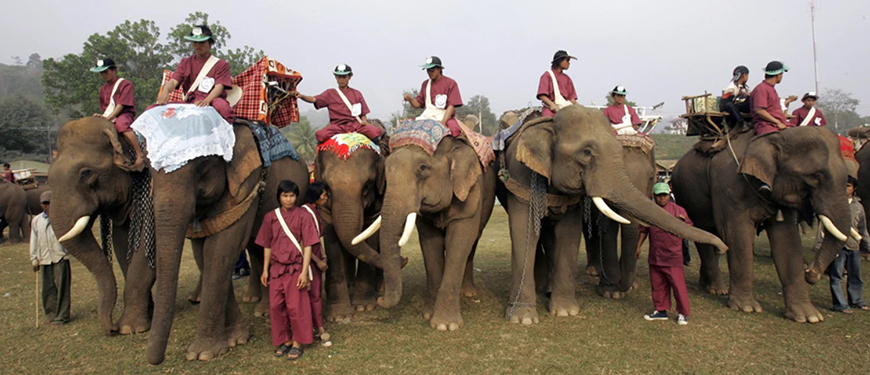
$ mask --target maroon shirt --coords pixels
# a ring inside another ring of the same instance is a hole
[[[328,89],[316,96],[314,105],[316,109],[327,108],[329,114],[330,124],[343,125],[350,123],[359,123],[352,114],[350,110],[335,90],[336,89]],[[361,112],[359,116],[361,117],[370,113],[365,100],[361,92],[355,89],[349,87],[341,91],[351,104],[361,104]]]
[[[610,122],[612,124],[622,124],[623,120],[622,119],[625,114],[625,111],[622,105],[613,104],[613,105],[607,107],[603,110],[604,114]],[[633,125],[642,123],[634,108],[629,105],[626,105],[631,116],[631,122]]]
[[[314,203],[308,203],[303,206],[309,207],[313,211],[316,218],[316,222],[317,224],[316,229],[319,228],[318,235],[318,240],[323,234],[323,223],[322,218],[318,209]],[[323,259],[321,242],[317,242],[319,243],[312,245],[312,255],[316,256],[320,259]],[[303,209],[308,216],[311,217],[311,215],[304,207]]]
[[[298,249],[285,233],[273,209],[265,215],[259,232],[256,238],[255,243],[265,248],[271,248],[270,269],[271,277],[276,277],[293,269],[298,269],[302,266],[303,258],[302,249]],[[310,214],[301,207],[294,207],[288,211],[280,209],[283,218],[288,228],[302,247],[318,244],[320,239],[315,223]]]
[[[124,106],[120,114],[128,113],[135,117],[136,113],[135,106],[134,89],[133,85],[130,81],[125,79],[119,84],[117,89],[113,98],[116,106]],[[118,77],[114,81],[105,83],[99,90],[99,97],[100,111],[104,112],[108,107],[110,103],[110,96]]]
[[[564,99],[569,101],[578,99],[573,82],[570,77],[562,72],[558,72],[554,69],[553,71],[560,90],[560,93]],[[544,72],[540,79],[536,98],[540,98],[541,95],[547,96],[550,100],[555,102],[555,91],[552,83],[552,79],[549,73]],[[551,117],[555,114],[546,106],[544,106],[542,112],[542,116],[547,117]]]
[[[665,267],[683,267],[682,244],[683,239],[656,227],[649,227],[639,226],[639,232],[648,234],[649,242],[649,265]],[[693,224],[685,210],[673,202],[669,202],[666,206],[662,207],[665,211],[675,217],[681,215],[686,218],[685,223],[692,226]]]
[[[10,170],[8,170],[4,172],[4,178],[6,181],[14,183],[15,181],[14,173]]]
[[[439,95],[447,95],[447,106],[453,105],[455,107],[459,107],[463,105],[459,89],[457,83],[452,79],[443,75],[436,80],[432,82],[431,89],[431,94],[433,98]],[[418,95],[416,99],[424,108],[426,107],[425,100],[429,100],[426,97],[426,90],[429,79],[423,81]],[[430,103],[434,105],[434,99]]]
[[[756,134],[759,135],[777,131],[780,129],[773,123],[762,119],[755,110],[764,109],[772,116],[787,126],[793,126],[787,121],[782,109],[779,96],[775,89],[775,87],[766,81],[763,81],[755,87],[750,95],[750,101],[752,113],[752,118]]]
[[[195,55],[192,55],[181,60],[171,77],[180,83],[182,91],[186,94],[206,63],[207,59],[202,59]],[[205,76],[215,79],[215,85],[222,84],[226,89],[232,86],[229,63],[224,60],[219,60]],[[208,93],[204,93],[196,89],[193,94],[187,96],[187,102],[193,102],[204,99],[208,96]],[[226,99],[225,89],[218,97]]]
[[[791,125],[795,126],[799,126],[806,118],[810,110],[804,106],[801,107],[793,111],[792,114],[794,117],[790,119]],[[817,106],[815,113],[812,119],[808,122],[807,126],[824,126],[827,124],[822,112]]]

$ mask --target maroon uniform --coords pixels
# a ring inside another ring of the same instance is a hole
[[[688,317],[690,313],[688,297],[683,268],[682,239],[659,228],[639,226],[640,233],[648,233],[649,243],[649,268],[652,291],[652,297],[656,311],[666,311],[670,309],[671,305],[670,295],[672,290],[677,305],[677,309],[680,314]],[[685,210],[673,202],[668,202],[667,206],[661,207],[673,217],[684,216],[686,224],[693,225]]]
[[[810,110],[804,106],[801,107],[793,111],[792,114],[794,117],[790,119],[791,125],[796,126],[800,126],[803,121],[808,117]],[[827,124],[822,112],[819,108],[815,107],[815,112],[812,118],[807,122],[807,126],[824,126]]]
[[[123,106],[123,108],[115,119],[114,123],[116,130],[120,133],[130,131],[130,127],[135,117],[136,113],[135,106],[134,89],[133,85],[130,81],[125,79],[118,83],[118,87],[111,99],[110,97],[115,85],[120,78],[116,77],[112,82],[107,82],[100,88],[99,97],[100,111],[105,112],[113,98],[116,106]]]
[[[341,91],[352,105],[360,104],[360,113],[355,117],[351,111],[336,91],[336,89],[329,89],[316,96],[314,105],[317,110],[326,107],[328,110],[330,123],[325,127],[315,133],[318,143],[322,143],[328,140],[333,136],[337,134],[348,133],[360,133],[371,139],[381,136],[382,130],[370,124],[363,125],[355,118],[366,115],[370,112],[366,102],[361,92],[355,89],[349,87]]]
[[[285,233],[274,211],[270,211],[265,216],[255,242],[262,247],[271,249],[269,273],[270,307],[273,345],[277,346],[290,341],[292,328],[292,339],[302,344],[309,344],[313,342],[313,327],[309,291],[296,289],[298,277],[309,271],[302,269],[303,257],[301,249],[297,248]],[[302,247],[318,244],[320,240],[316,225],[310,214],[300,207],[294,207],[289,210],[279,209],[288,228]]]
[[[553,72],[556,78],[561,95],[566,101],[576,100],[577,96],[572,79],[567,75],[562,72],[557,72],[554,68]],[[548,72],[544,72],[539,81],[538,91],[536,97],[539,98],[542,94],[555,103],[555,90],[552,83],[552,78]],[[547,117],[551,117],[555,115],[550,108],[544,105],[542,111],[542,116]]]
[[[611,124],[623,124],[623,118],[625,115],[625,110],[622,105],[613,104],[607,107],[603,111],[604,115],[609,120]],[[627,107],[628,111],[631,116],[631,124],[636,125],[642,123],[634,108],[628,105],[624,105]]]
[[[322,312],[323,272],[312,262],[312,276],[311,287],[309,291],[309,295],[312,313],[312,320],[315,328],[323,327]],[[312,211],[316,220],[316,227],[318,230],[318,235],[322,237],[323,224],[322,219],[316,205],[311,202],[305,205],[311,212],[305,211],[310,216]],[[323,255],[322,244],[319,242],[312,246],[312,258],[324,259]]]
[[[188,95],[188,91],[204,66],[208,59],[202,59],[195,55],[192,55],[181,60],[171,78],[179,82],[182,90],[187,96],[186,101],[192,103],[206,98],[210,93],[200,91],[198,88]],[[221,84],[227,89],[232,88],[232,83],[229,63],[223,60],[219,60],[205,76],[214,79],[214,85]],[[224,91],[211,102],[211,106],[225,119],[232,124],[234,117],[234,111],[226,99],[226,91]]]
[[[752,119],[756,134],[760,135],[780,130],[774,123],[765,120],[760,117],[756,111],[759,109],[764,109],[772,116],[788,127],[794,126],[787,121],[782,109],[779,96],[775,89],[775,87],[766,81],[763,81],[753,89],[750,95],[750,99],[752,114]]]
[[[440,95],[446,95],[447,101],[444,110],[448,106],[452,105],[457,108],[463,105],[459,89],[457,83],[452,79],[443,75],[431,83],[431,94],[434,98]],[[430,102],[433,106],[435,104],[434,100],[426,97],[427,86],[429,81],[428,79],[423,81],[421,88],[417,97],[416,101],[425,107],[426,100],[433,100]],[[456,119],[455,110],[453,116],[445,125],[450,130],[452,136],[457,137],[462,134]]]

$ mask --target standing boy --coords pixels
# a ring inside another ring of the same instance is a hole
[[[41,206],[44,211],[33,218],[31,223],[30,256],[34,272],[42,271],[42,299],[46,319],[53,325],[62,325],[70,321],[70,296],[71,274],[70,265],[67,254],[60,244],[50,224],[49,217],[51,194],[50,190],[41,194],[40,199]]]
[[[848,314],[852,314],[851,306],[870,312],[870,308],[862,298],[863,281],[861,277],[861,260],[859,248],[866,250],[870,249],[869,237],[866,226],[865,213],[859,198],[853,196],[858,183],[855,177],[849,175],[846,187],[851,215],[852,228],[856,228],[860,235],[860,239],[850,236],[840,251],[839,256],[833,260],[828,270],[833,304],[832,310]],[[842,285],[843,277],[846,270],[848,271],[847,296],[844,296]],[[817,248],[821,245],[822,237],[821,235],[817,237]]]
[[[651,314],[643,316],[647,320],[668,320],[667,310],[671,307],[670,295],[672,290],[679,314],[676,322],[680,325],[687,325],[690,313],[689,304],[683,269],[682,239],[659,228],[639,226],[640,234],[637,245],[636,256],[639,260],[641,253],[641,246],[648,236],[650,238],[649,253],[649,269],[652,292],[652,297],[655,309]],[[656,183],[653,188],[656,203],[671,215],[683,221],[689,225],[693,225],[685,210],[670,200],[670,189],[666,183]]]

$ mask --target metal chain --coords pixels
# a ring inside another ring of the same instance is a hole
[[[101,241],[103,250],[108,261],[111,265],[112,261],[113,244],[112,235],[112,223],[110,217],[106,214],[101,214],[100,217]]]
[[[520,282],[506,318],[509,321],[518,307],[535,307],[535,304],[519,302],[526,276],[529,257],[533,247],[531,242],[532,232],[539,238],[541,231],[541,220],[544,216],[547,209],[545,199],[546,195],[546,186],[544,178],[532,170],[530,178],[530,196],[528,220],[525,246],[526,250],[525,258],[522,266],[523,270]],[[537,241],[534,247],[537,247]]]
[[[599,255],[600,274],[604,281],[609,285],[613,285],[609,279],[606,274],[605,269],[603,262],[603,236],[607,231],[607,227],[604,226],[611,220],[607,218],[599,211],[596,221],[598,226],[598,233]]]
[[[129,229],[127,258],[128,262],[131,260],[132,254],[136,251],[144,244],[146,258],[150,268],[155,269],[156,237],[155,238],[153,198],[151,194],[151,177],[149,168],[146,168],[141,172],[133,174],[132,189],[133,194]],[[145,150],[144,139],[140,138],[140,149]]]

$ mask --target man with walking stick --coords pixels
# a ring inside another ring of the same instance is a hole
[[[70,264],[67,253],[60,244],[50,224],[49,215],[51,196],[51,191],[46,191],[40,195],[41,206],[44,211],[33,218],[31,223],[30,256],[34,272],[42,272],[42,299],[46,320],[56,326],[69,322],[70,312],[70,295],[71,275]]]

